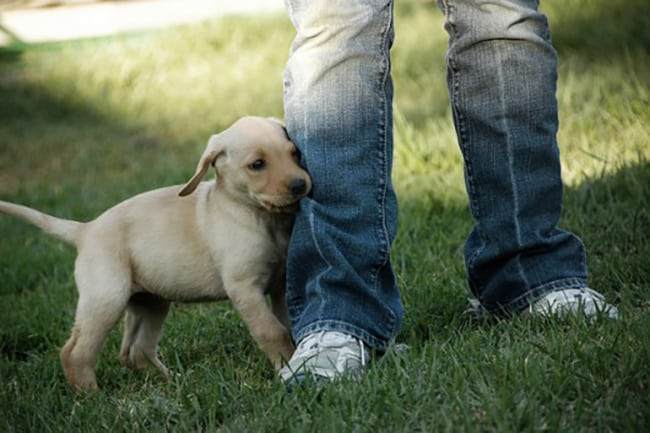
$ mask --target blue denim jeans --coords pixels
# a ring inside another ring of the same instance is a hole
[[[288,133],[302,152],[302,161],[314,180],[312,194],[302,201],[290,243],[287,270],[287,300],[295,339],[322,330],[342,331],[362,339],[371,347],[383,351],[398,330],[404,314],[390,260],[390,248],[396,232],[397,204],[391,181],[392,151],[392,92],[390,50],[393,40],[392,0],[286,0],[288,12],[297,31],[285,73],[285,119]],[[459,143],[463,154],[470,209],[476,224],[466,243],[465,258],[470,289],[486,309],[493,312],[517,312],[553,288],[582,287],[586,285],[585,248],[577,237],[557,228],[561,209],[562,189],[557,141],[556,58],[545,17],[537,11],[536,0],[445,0],[441,2],[450,39],[447,58],[449,91]]]

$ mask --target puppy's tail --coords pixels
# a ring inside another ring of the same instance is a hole
[[[14,204],[0,200],[0,211],[13,216],[20,218],[29,222],[40,228],[46,232],[62,240],[71,244],[76,245],[80,236],[82,230],[85,224],[79,222],[57,218],[28,207]]]

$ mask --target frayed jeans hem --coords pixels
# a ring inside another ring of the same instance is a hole
[[[380,352],[384,352],[388,349],[391,339],[385,339],[372,335],[368,332],[352,324],[338,320],[318,320],[304,327],[293,335],[294,339],[298,344],[304,337],[310,334],[325,331],[335,331],[350,335],[363,341],[369,347]]]
[[[493,306],[487,306],[481,303],[481,308],[488,313],[496,315],[511,315],[521,312],[550,292],[557,290],[575,288],[584,288],[588,287],[586,278],[578,277],[571,277],[557,280],[540,285],[526,292],[505,304],[497,304]]]

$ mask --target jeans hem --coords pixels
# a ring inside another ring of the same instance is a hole
[[[488,309],[491,313],[507,312],[512,313],[520,312],[539,299],[548,293],[552,291],[560,289],[579,288],[584,288],[588,287],[586,278],[578,277],[571,277],[557,280],[540,285],[527,291],[513,300],[492,310]]]
[[[382,352],[387,350],[390,343],[390,339],[385,339],[374,336],[355,325],[339,320],[319,320],[304,327],[298,332],[294,334],[294,340],[298,343],[305,337],[310,334],[322,331],[335,331],[345,333],[361,340],[368,346],[371,348]]]

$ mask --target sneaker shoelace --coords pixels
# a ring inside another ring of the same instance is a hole
[[[530,313],[553,314],[561,314],[581,312],[589,318],[594,318],[599,314],[603,314],[607,317],[614,319],[619,319],[619,314],[618,309],[614,306],[607,303],[605,297],[600,293],[587,287],[581,288],[572,288],[554,291],[529,306]]]
[[[555,306],[560,307],[564,305],[579,304],[585,307],[588,303],[592,303],[597,307],[605,306],[605,299],[603,295],[589,288],[574,288],[559,290],[551,292],[530,306],[532,308],[538,305],[544,308],[549,308],[552,310]]]
[[[328,331],[321,331],[307,336],[300,342],[296,350],[296,360],[300,360],[300,366],[296,366],[298,369],[304,366],[305,370],[319,370],[331,368],[338,374],[345,373],[350,364],[357,363],[362,367],[366,366],[368,362],[367,351],[364,344],[361,340],[349,335],[338,332]],[[336,354],[335,361],[328,356],[327,360],[331,365],[321,365],[314,368],[310,368],[309,361],[317,358],[325,352],[332,352]]]

